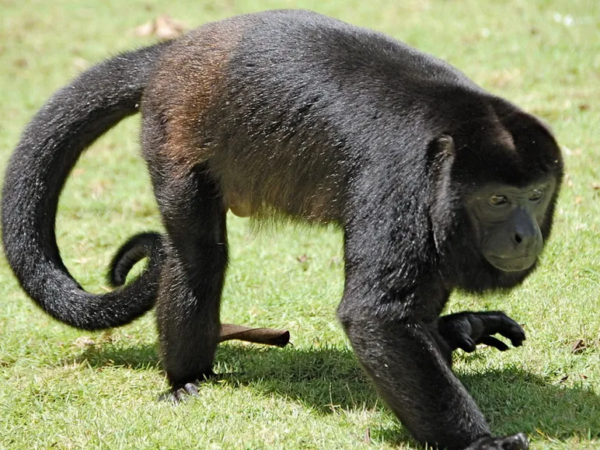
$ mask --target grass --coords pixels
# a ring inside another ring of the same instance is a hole
[[[0,163],[2,171],[24,125],[50,95],[84,68],[117,52],[150,43],[153,39],[134,36],[133,29],[164,12],[193,26],[239,13],[275,8],[304,7],[385,32],[453,63],[484,87],[543,117],[553,128],[564,150],[568,175],[561,196],[554,235],[545,252],[541,267],[523,286],[507,295],[493,294],[483,297],[454,294],[449,311],[503,309],[524,325],[529,337],[524,347],[503,353],[484,347],[471,356],[457,351],[455,369],[473,394],[498,435],[526,431],[536,449],[583,449],[600,447],[600,107],[600,3],[594,0],[425,0],[317,1],[255,0],[243,2],[131,0],[127,2],[79,0],[0,0]],[[360,370],[333,314],[343,288],[341,237],[334,229],[312,230],[294,226],[254,237],[244,219],[230,218],[232,259],[224,299],[223,320],[251,325],[285,327],[291,331],[294,345],[282,350],[232,344],[220,346],[216,369],[224,376],[203,386],[197,399],[176,407],[155,400],[167,387],[158,363],[153,315],[110,333],[85,334],[54,322],[38,310],[20,290],[3,259],[0,267],[0,449],[205,449],[416,448],[409,435],[382,404]],[[126,120],[98,142],[80,160],[61,198],[57,229],[62,256],[75,277],[92,292],[104,291],[103,273],[113,251],[132,233],[161,226],[145,168],[138,154],[138,118]],[[572,350],[579,340],[586,348]]]

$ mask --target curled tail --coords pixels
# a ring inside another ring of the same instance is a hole
[[[153,307],[160,269],[160,246],[156,246],[148,266],[136,281],[121,289],[102,295],[89,294],[73,279],[61,259],[55,238],[55,219],[59,196],[68,175],[83,151],[99,137],[124,118],[138,112],[144,88],[157,59],[169,43],[164,43],[117,56],[98,65],[83,73],[69,85],[57,92],[35,116],[25,130],[20,141],[9,162],[4,183],[2,203],[2,226],[4,250],[9,263],[24,290],[45,311],[57,320],[78,328],[90,330],[104,329],[127,324]]]
[[[119,287],[124,285],[128,274],[135,264],[145,258],[150,258],[151,261],[155,259],[155,255],[159,254],[162,247],[162,236],[154,232],[145,232],[133,236],[124,244],[121,247],[114,256],[110,264],[107,276],[109,284],[114,287]]]

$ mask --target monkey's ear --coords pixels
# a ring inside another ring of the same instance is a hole
[[[447,134],[443,134],[435,139],[434,142],[436,146],[439,153],[445,158],[454,157],[456,149],[455,147],[454,140],[451,135]]]
[[[438,179],[440,173],[449,170],[454,160],[456,149],[454,141],[451,135],[444,133],[432,140],[428,146],[427,157],[428,166],[434,177],[434,179]]]
[[[428,148],[428,162],[430,189],[430,197],[429,201],[430,215],[433,226],[433,237],[437,249],[441,250],[441,244],[447,240],[451,232],[451,227],[455,220],[454,216],[457,209],[455,205],[457,197],[454,189],[451,177],[452,167],[455,160],[456,150],[454,139],[448,134],[443,134],[432,140]]]

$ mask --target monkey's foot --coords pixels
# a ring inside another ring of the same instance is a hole
[[[191,396],[198,396],[198,387],[197,383],[186,383],[183,387],[161,395],[159,400],[164,401],[168,401],[174,403],[179,403],[186,400]]]
[[[502,437],[491,437],[491,436],[480,438],[465,449],[466,450],[526,450],[530,447],[526,436],[522,432],[515,435]]]
[[[198,388],[201,383],[217,376],[212,370],[211,371],[203,375],[193,382],[178,383],[174,384],[170,391],[160,395],[159,397],[159,401],[166,401],[177,404],[186,400],[192,397],[198,396],[199,394]]]

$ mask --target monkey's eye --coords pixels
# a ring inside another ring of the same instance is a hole
[[[536,201],[540,200],[543,196],[543,191],[539,189],[535,189],[532,193],[529,198],[530,201]]]
[[[509,202],[508,201],[507,197],[503,195],[492,195],[489,199],[489,201],[490,205],[495,206],[500,206],[504,205]]]

